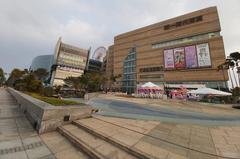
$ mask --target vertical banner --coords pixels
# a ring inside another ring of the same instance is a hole
[[[189,47],[185,47],[185,51],[186,67],[189,68],[194,68],[198,67],[197,56],[196,51],[196,47],[194,46],[187,46]]]
[[[174,50],[174,57],[175,67],[178,68],[185,68],[185,59],[184,52],[184,48],[177,48],[175,49]]]
[[[211,66],[211,61],[209,49],[208,43],[206,43],[202,44],[196,45],[197,51],[198,63],[199,67],[202,67]]]
[[[164,50],[164,62],[165,68],[174,68],[174,63],[173,50],[171,49],[167,50]]]

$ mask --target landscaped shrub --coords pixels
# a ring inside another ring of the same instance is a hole
[[[42,97],[43,96],[52,97],[54,92],[53,88],[51,87],[44,87],[41,92]]]

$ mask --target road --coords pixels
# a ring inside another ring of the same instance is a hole
[[[195,124],[216,125],[240,125],[240,116],[229,116],[218,114],[220,115],[215,115],[211,114],[192,111],[189,110],[189,111],[170,108],[158,108],[148,105],[139,104],[125,101],[114,100],[108,99],[104,99],[98,98],[100,99],[93,99],[88,102],[88,104],[100,110],[98,114],[106,116],[120,117],[127,118],[137,119],[150,120],[158,120],[166,122],[187,123]]]

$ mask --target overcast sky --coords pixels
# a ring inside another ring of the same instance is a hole
[[[217,6],[220,18],[225,47],[226,54],[236,51],[240,51],[240,0],[169,0],[167,1],[153,0],[68,0],[0,0],[0,65],[6,72],[10,72],[14,68],[29,68],[32,60],[35,56],[45,54],[53,54],[54,48],[58,38],[61,35],[63,42],[84,48],[103,46],[107,47],[113,43],[113,37],[118,34],[123,33],[141,27],[157,22],[207,7],[213,6]]]

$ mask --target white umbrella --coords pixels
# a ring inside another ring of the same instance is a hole
[[[225,96],[229,96],[233,94],[226,92],[213,89],[209,88],[199,88],[196,90],[192,90],[187,93],[190,94],[197,94],[208,95],[212,95]]]

